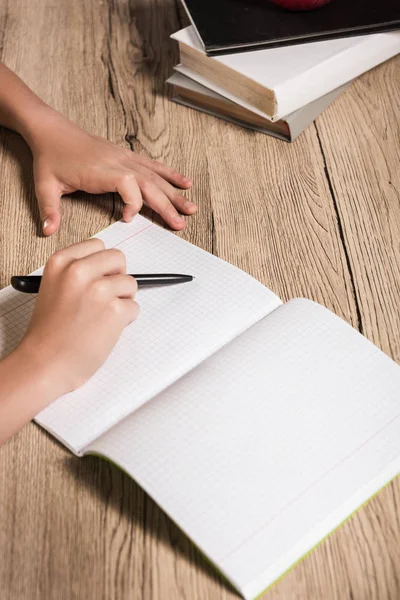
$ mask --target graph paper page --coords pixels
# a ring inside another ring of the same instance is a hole
[[[36,421],[77,453],[95,438],[199,363],[278,306],[280,302],[279,298],[257,281],[238,269],[153,224],[139,215],[131,224],[117,222],[96,236],[104,240],[106,247],[117,247],[126,254],[128,273],[186,273],[195,276],[194,282],[167,287],[140,289],[137,296],[141,311],[139,319],[126,329],[106,363],[91,380],[78,390],[59,399],[37,417]],[[24,332],[34,304],[33,298],[7,288],[0,293],[0,356],[8,353],[18,342]]]
[[[172,518],[248,599],[256,597],[400,471],[400,367],[343,321],[324,308],[307,300],[293,300],[282,306],[96,441],[90,450],[108,457],[132,476]]]

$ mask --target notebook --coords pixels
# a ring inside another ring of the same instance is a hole
[[[400,52],[400,31],[310,43],[296,46],[282,47],[214,57],[207,57],[193,28],[188,27],[170,36],[179,43],[180,61],[184,67],[190,70],[199,83],[256,113],[265,118],[279,120],[350,81],[370,69],[394,56]]]
[[[77,455],[94,454],[107,458],[131,475],[159,504],[247,600],[255,598],[400,471],[400,367],[328,309],[306,299],[295,299],[283,304],[275,294],[247,274],[138,216],[129,224],[118,222],[99,234],[108,247],[119,247],[126,255],[129,272],[184,272],[196,276],[193,282],[170,287],[138,290],[138,300],[142,308],[140,318],[126,329],[106,364],[80,389],[61,398],[37,416],[36,421]],[[7,354],[23,335],[35,300],[8,288],[0,292],[0,357]]]
[[[228,121],[255,131],[269,135],[288,142],[293,142],[344,90],[348,86],[343,86],[303,107],[285,118],[275,122],[262,117],[202,85],[196,82],[192,77],[192,73],[178,64],[175,68],[176,72],[166,81],[173,87],[172,100],[177,103]]]
[[[301,43],[360,34],[364,34],[400,28],[400,4],[398,0],[332,0],[330,4],[313,11],[297,12],[286,10],[267,0],[217,0],[181,0],[202,41],[203,47],[210,56],[233,51],[237,52],[251,49]]]

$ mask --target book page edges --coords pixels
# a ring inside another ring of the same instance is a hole
[[[225,64],[214,61],[211,57],[207,57],[204,53],[188,45],[183,42],[179,42],[181,61],[183,65],[217,84],[223,77],[223,88],[242,98],[247,102],[266,114],[269,119],[276,120],[277,104],[277,99],[275,90],[265,85],[261,84],[254,79]]]
[[[209,115],[222,120],[262,134],[271,136],[286,142],[291,142],[292,140],[289,128],[288,129],[288,134],[286,135],[277,131],[248,123],[239,119],[223,114],[206,107],[195,104],[177,94],[172,97],[172,101],[178,104],[186,107]]]
[[[262,119],[268,123],[263,124],[249,123],[244,119],[236,118],[200,103],[192,102],[187,98],[180,96],[179,88],[184,88],[212,98],[216,98],[222,102],[224,101],[228,104],[238,104],[239,107],[243,104],[234,102],[228,98],[204,86],[180,72],[178,67],[175,67],[176,73],[166,81],[171,85],[175,86],[176,94],[172,99],[175,102],[182,105],[205,113],[238,125],[288,142],[292,142],[346,89],[346,85],[341,87],[318,99],[306,106],[299,109],[278,122]],[[270,121],[271,127],[267,126]]]
[[[208,115],[247,129],[259,133],[273,137],[286,142],[291,142],[292,140],[290,134],[287,136],[279,133],[279,132],[253,125],[226,115],[221,114],[208,108],[199,106],[177,95],[171,99],[175,103]]]
[[[180,63],[174,67],[175,71],[182,74],[219,95],[222,96],[256,114],[263,118],[273,122],[277,119],[271,119],[271,116],[260,110],[248,102],[211,81]]]

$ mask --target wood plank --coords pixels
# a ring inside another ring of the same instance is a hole
[[[356,297],[360,331],[396,361],[400,362],[400,173],[398,166],[400,159],[400,57],[398,56],[358,79],[336,103],[334,116],[329,110],[319,118],[316,126],[321,143],[340,223],[340,227]],[[357,549],[356,555],[348,549],[353,562],[348,570],[349,589],[353,591],[353,597],[372,598],[400,598],[400,581],[398,574],[399,547],[394,541],[400,537],[400,479],[397,478],[330,540],[337,554],[345,547],[348,536]],[[369,577],[363,578],[360,573],[369,573]]]
[[[356,292],[363,332],[370,339],[396,360],[400,361],[400,176],[400,55],[357,80],[336,106],[336,118],[328,111],[320,117],[317,125],[332,185],[333,192],[338,209]],[[340,120],[340,128],[335,126]]]

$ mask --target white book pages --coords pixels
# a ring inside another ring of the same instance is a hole
[[[256,597],[400,471],[400,368],[370,342],[325,308],[306,300],[294,300],[280,307],[91,445],[87,451],[104,455],[120,466],[139,483],[248,599]]]

